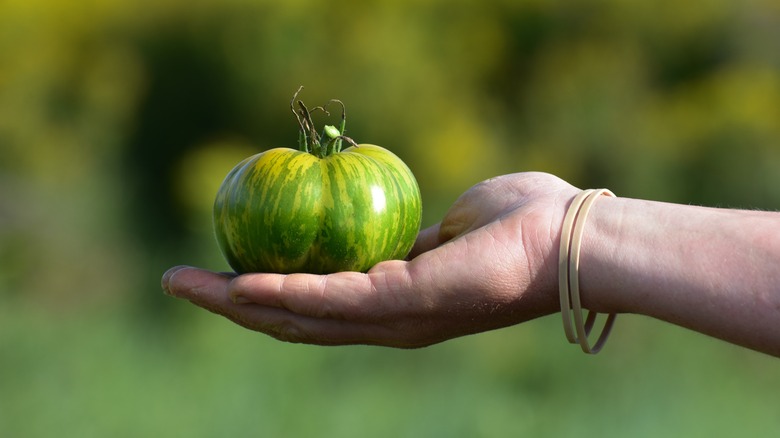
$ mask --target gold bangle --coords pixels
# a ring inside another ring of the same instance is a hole
[[[568,341],[573,344],[579,343],[584,353],[594,354],[601,350],[609,335],[617,314],[609,314],[600,335],[594,345],[590,346],[588,338],[596,320],[597,312],[589,311],[587,320],[583,321],[579,283],[579,260],[582,237],[584,226],[589,210],[597,198],[602,195],[615,197],[612,192],[606,189],[591,189],[582,192],[575,197],[568,209],[562,226],[559,257],[559,291],[564,330]],[[575,320],[572,325],[572,312]]]

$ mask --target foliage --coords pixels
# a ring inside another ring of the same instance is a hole
[[[623,196],[733,207],[778,209],[780,195],[780,9],[774,0],[617,1],[560,2],[548,0],[470,2],[463,0],[313,2],[256,0],[133,2],[61,2],[54,0],[5,0],[0,9],[0,436],[168,435],[389,436],[603,435],[620,436],[765,434],[778,428],[774,406],[780,375],[774,360],[650,321],[622,317],[606,351],[593,362],[567,348],[555,318],[409,353],[367,348],[322,349],[278,344],[162,295],[157,284],[164,269],[181,262],[225,270],[211,231],[210,207],[222,177],[241,157],[276,146],[295,147],[297,125],[287,106],[293,92],[303,83],[307,102],[323,102],[336,96],[348,104],[351,138],[388,147],[410,165],[421,185],[425,226],[434,223],[461,192],[482,179],[506,172],[537,170],[554,173],[581,187],[606,186]],[[580,429],[589,420],[599,428]]]

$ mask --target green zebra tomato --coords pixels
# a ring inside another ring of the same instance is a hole
[[[340,151],[341,140],[355,142],[343,136],[343,121],[340,129],[330,126],[320,135],[304,128],[312,126],[308,111],[299,100],[302,111],[296,113],[301,123],[303,143],[301,150],[278,148],[259,153],[244,160],[230,171],[218,191],[214,206],[214,228],[219,247],[231,267],[238,273],[255,272],[293,273],[304,272],[321,274],[342,271],[366,271],[378,262],[406,257],[415,241],[421,224],[421,197],[417,183],[411,171],[400,158],[382,147],[367,144],[355,145]],[[325,144],[317,143],[321,138],[330,138]]]

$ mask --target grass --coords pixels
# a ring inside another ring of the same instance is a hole
[[[183,302],[175,321],[156,323],[115,314],[63,315],[13,305],[6,299],[0,309],[0,436],[18,437],[187,436],[380,437],[611,436],[765,436],[780,428],[776,402],[780,388],[780,361],[654,321],[636,317],[620,318],[609,344],[600,355],[591,358],[565,343],[557,316],[516,327],[459,339],[425,349],[406,351],[361,346],[329,348],[284,344],[246,330]]]

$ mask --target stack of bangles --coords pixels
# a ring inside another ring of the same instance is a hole
[[[589,210],[597,198],[603,195],[614,197],[613,193],[606,189],[590,189],[582,192],[576,196],[569,207],[564,219],[561,233],[559,259],[559,285],[560,301],[564,330],[568,341],[573,344],[579,344],[584,352],[590,354],[595,354],[600,351],[608,337],[616,317],[615,313],[609,314],[600,335],[594,345],[589,344],[588,338],[596,320],[597,312],[589,311],[587,318],[584,322],[580,298],[579,277],[579,258],[583,231]]]

